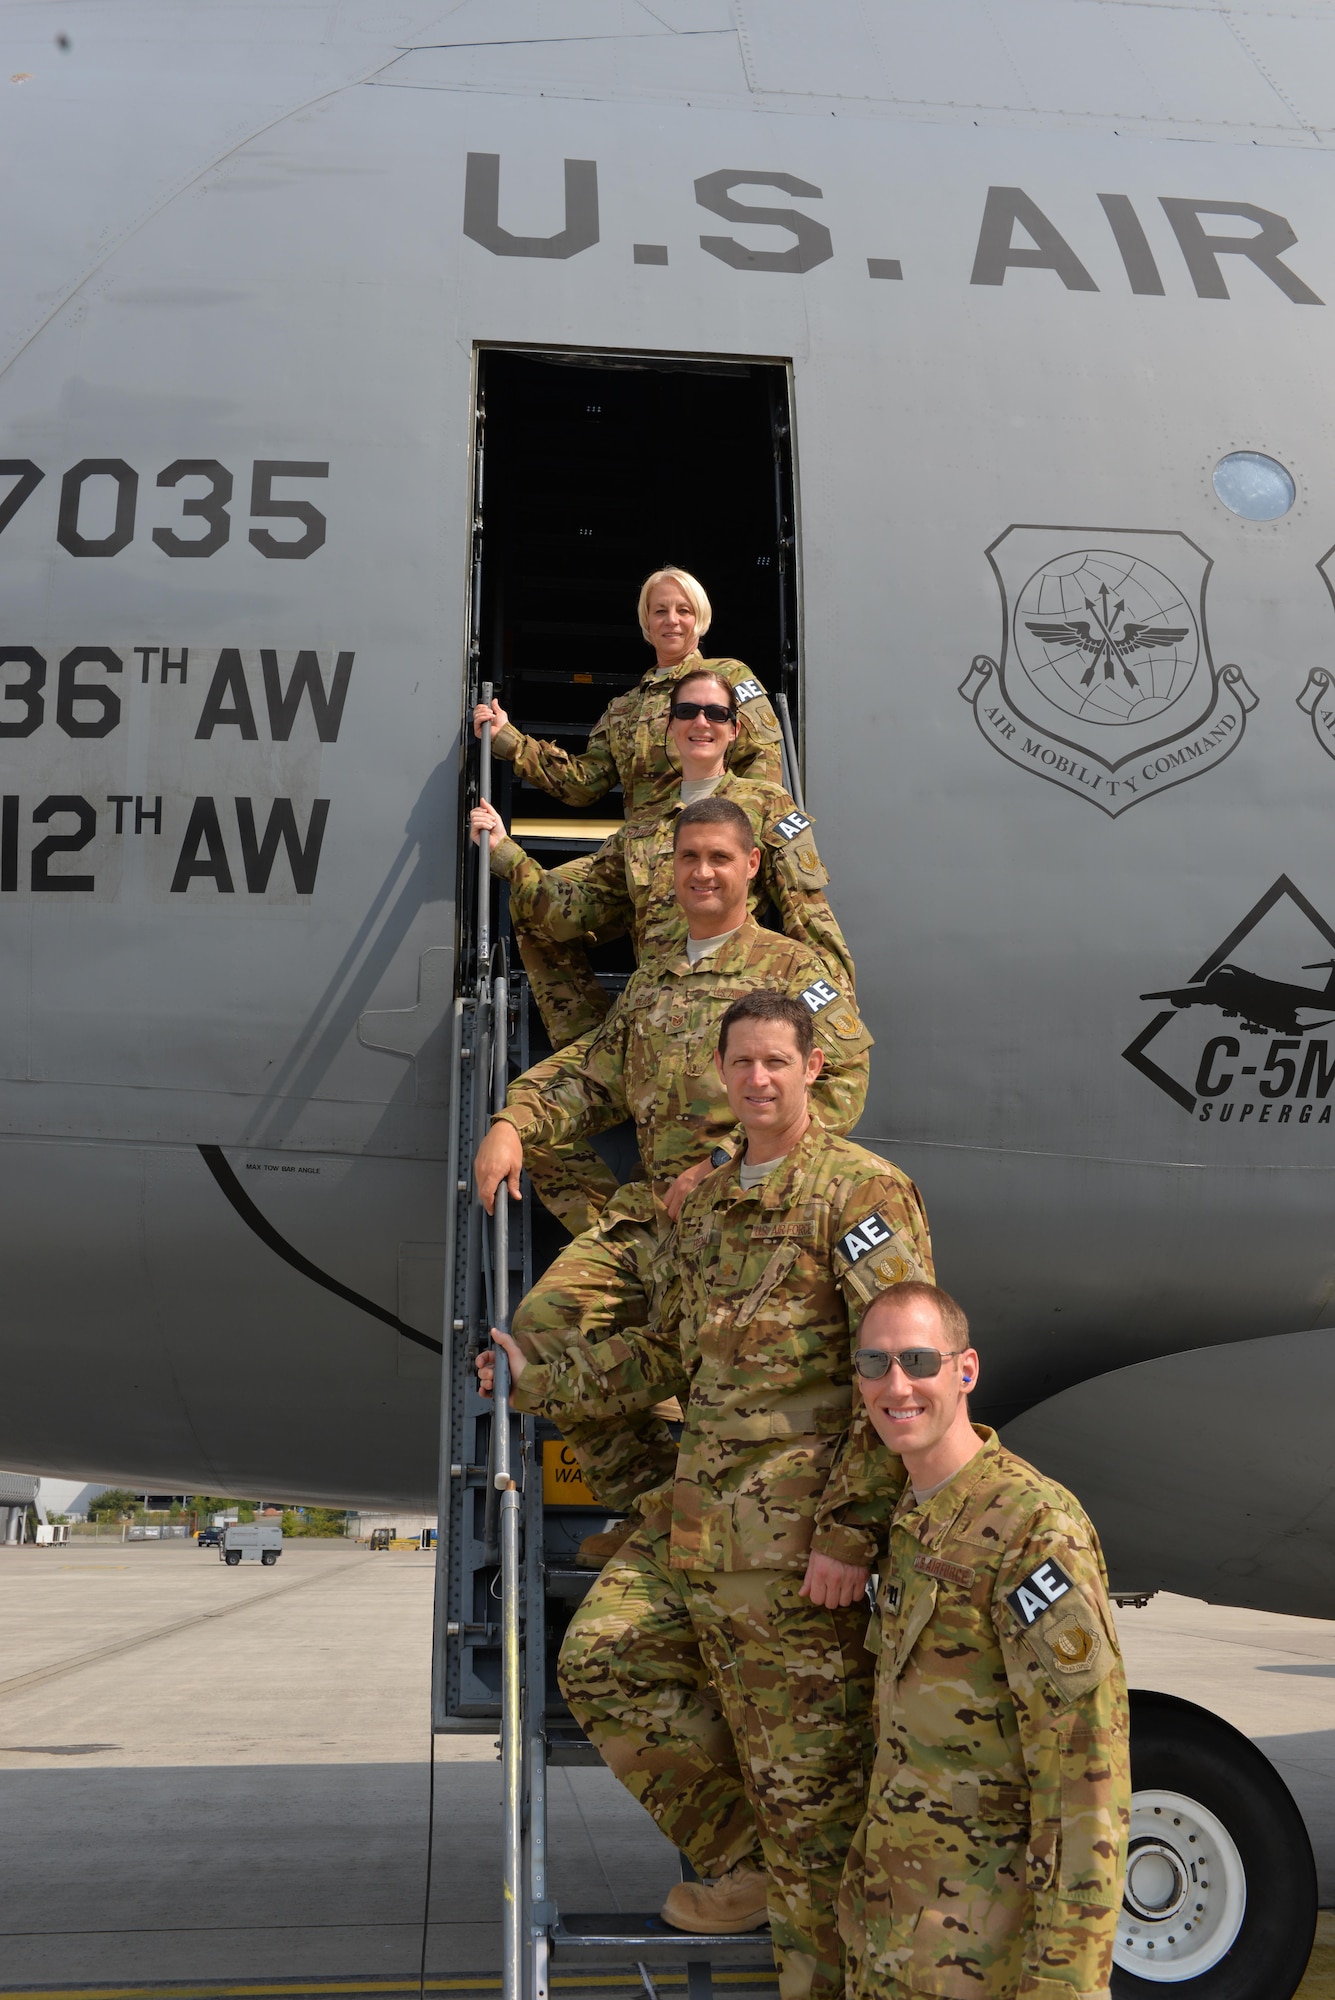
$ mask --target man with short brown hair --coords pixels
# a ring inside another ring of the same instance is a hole
[[[865,1102],[871,1042],[852,997],[832,983],[827,967],[808,944],[764,929],[747,912],[747,892],[761,862],[749,818],[734,801],[709,798],[685,807],[677,820],[673,866],[676,898],[687,916],[688,934],[681,952],[637,971],[599,1034],[531,1070],[515,1082],[474,1163],[479,1192],[489,1210],[502,1178],[517,1198],[526,1150],[599,1133],[633,1116],[646,1179],[619,1188],[597,1223],[565,1248],[521,1303],[512,1327],[529,1360],[552,1361],[578,1340],[606,1340],[620,1330],[646,1324],[653,1262],[688,1190],[708,1173],[715,1148],[726,1158],[736,1141],[736,1120],[713,1060],[720,1020],[732,1002],[759,986],[774,988],[800,1008],[823,1054],[812,1078],[811,1113],[826,1129],[843,1132],[855,1125]],[[563,1430],[595,1496],[612,1513],[633,1510],[637,1495],[670,1478],[678,1455],[666,1423],[646,1408],[591,1422],[568,1421]],[[585,1559],[599,1562],[621,1539],[615,1529],[585,1544]],[[664,1400],[682,1387],[678,1378],[660,1392]]]
[[[604,1427],[680,1384],[690,1393],[673,1483],[643,1502],[644,1518],[573,1616],[558,1669],[570,1705],[611,1768],[706,1879],[672,1889],[662,1915],[685,1931],[746,1931],[771,1918],[783,2000],[837,2000],[844,1987],[834,1909],[845,1857],[863,1809],[871,1751],[872,1664],[864,1648],[867,1570],[902,1477],[877,1450],[882,1485],[870,1484],[854,1418],[850,1329],[885,1288],[932,1272],[927,1224],[916,1189],[896,1167],[821,1126],[811,1114],[823,1062],[818,1021],[799,997],[763,990],[739,996],[720,1021],[714,1063],[746,1145],[686,1196],[677,1230],[660,1253],[654,1324],[598,1341],[582,1333],[545,1366],[528,1365],[517,1343],[497,1334],[513,1363],[515,1408]]]
[[[965,1992],[996,2000],[1106,2000],[1120,1897],[1130,1799],[1127,1695],[1103,1561],[1094,1530],[1073,1496],[1001,1446],[994,1432],[971,1422],[967,1403],[981,1368],[960,1306],[932,1284],[910,1282],[877,1298],[864,1316],[854,1360],[869,1421],[907,1479],[892,1521],[878,1594],[877,1756],[866,1813],[851,1853],[841,1901],[841,1928],[850,1953],[850,1991],[860,2000],[908,2000]]]

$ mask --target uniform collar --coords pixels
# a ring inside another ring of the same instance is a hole
[[[662,668],[657,663],[644,674],[641,687],[655,685],[661,682],[680,679],[689,671],[696,671],[702,663],[702,655],[697,647],[674,667]]]
[[[715,971],[721,967],[730,971],[742,969],[748,960],[756,938],[761,928],[749,913],[741,926],[727,937],[715,951],[706,955],[692,966],[683,944],[680,951],[667,968],[675,976],[690,976]]]
[[[997,1456],[1001,1448],[996,1430],[976,1422],[972,1427],[983,1442],[982,1447],[952,1478],[948,1484],[924,1503],[918,1503],[914,1497],[911,1481],[907,1483],[895,1511],[893,1525],[905,1528],[926,1546],[938,1545],[952,1531],[979,1486],[995,1473]]]
[[[707,796],[714,798],[724,797],[737,790],[745,782],[737,779],[726,767],[716,782],[716,790]],[[637,834],[650,833],[658,830],[661,821],[657,815],[653,820],[639,823],[631,830]],[[679,795],[674,795],[667,806],[666,817],[670,820],[680,814],[685,808]]]
[[[768,1176],[753,1189],[742,1190],[740,1184],[740,1166],[743,1155],[741,1147],[734,1157],[731,1170],[736,1189],[733,1200],[751,1202],[758,1208],[768,1210],[792,1208],[804,1199],[816,1158],[828,1136],[813,1117],[804,1135]]]

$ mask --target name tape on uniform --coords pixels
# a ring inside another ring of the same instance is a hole
[[[1074,1582],[1055,1559],[1050,1559],[1037,1567],[1012,1591],[1007,1594],[1007,1601],[1025,1628],[1029,1628],[1049,1609],[1074,1588]]]
[[[765,691],[760,683],[752,678],[734,684],[734,692],[738,704],[743,705],[753,700],[764,696]]]
[[[976,1573],[973,1567],[956,1563],[938,1556],[925,1554],[916,1558],[914,1564],[915,1571],[946,1581],[953,1582],[969,1588],[974,1582]]]
[[[839,1248],[851,1264],[892,1241],[895,1233],[880,1213],[875,1210],[839,1239]]]
[[[810,828],[812,823],[809,817],[798,811],[794,811],[776,822],[775,830],[786,842],[790,842],[801,833]]]
[[[809,987],[801,992],[800,997],[811,1013],[817,1014],[840,997],[836,989],[825,980],[817,980]]]

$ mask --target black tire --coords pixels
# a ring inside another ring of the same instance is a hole
[[[241,1551],[229,1551],[225,1553],[225,1561],[228,1566],[236,1566],[242,1561]]]
[[[1222,1958],[1194,1978],[1147,1980],[1115,1964],[1110,1984],[1114,2000],[1291,2000],[1304,1976],[1314,1937],[1317,1906],[1316,1870],[1309,1838],[1294,1800],[1271,1763],[1249,1740],[1217,1716],[1190,1703],[1157,1692],[1131,1692],[1131,1756],[1133,1793],[1167,1791],[1199,1804],[1222,1823],[1238,1852],[1246,1882],[1246,1908],[1235,1940]]]
[[[263,1566],[273,1566],[277,1560],[277,1553],[272,1551],[262,1552],[261,1559]]]

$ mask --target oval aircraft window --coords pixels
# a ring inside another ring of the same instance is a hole
[[[1270,521],[1278,519],[1290,510],[1296,498],[1295,482],[1287,470],[1275,459],[1254,451],[1238,451],[1226,455],[1214,469],[1213,480],[1215,493],[1224,505],[1243,518],[1254,521]]]

